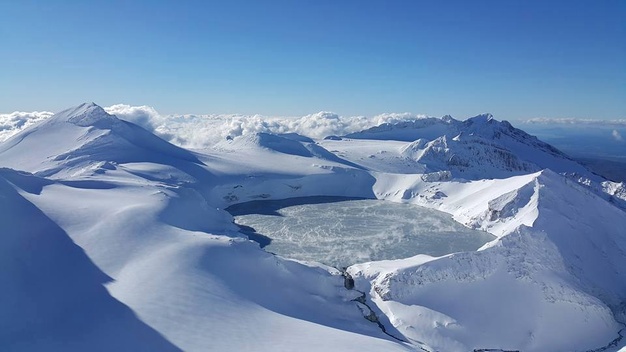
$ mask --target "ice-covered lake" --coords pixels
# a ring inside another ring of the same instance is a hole
[[[376,260],[405,258],[419,254],[438,256],[461,251],[474,251],[495,237],[491,234],[467,228],[454,221],[449,214],[415,205],[394,203],[380,200],[351,199],[331,197],[307,197],[282,200],[256,201],[234,205],[227,209],[250,238],[258,242],[268,251],[287,257],[301,260],[314,261],[337,267],[342,267],[357,263]]]

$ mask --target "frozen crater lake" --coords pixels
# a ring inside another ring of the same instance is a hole
[[[438,256],[461,251],[473,251],[496,237],[486,232],[470,229],[454,221],[449,214],[415,205],[368,199],[352,199],[333,197],[306,197],[281,200],[255,201],[234,205],[227,209],[235,218],[236,222],[251,239],[257,241],[267,251],[286,257],[301,260],[319,262],[339,268],[358,263],[378,260],[407,258],[419,254]]]

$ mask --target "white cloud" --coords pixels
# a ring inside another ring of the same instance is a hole
[[[149,130],[153,130],[154,123],[160,120],[160,116],[154,108],[147,106],[132,106],[124,104],[118,104],[103,108],[110,114],[115,115],[124,120],[132,122]]]
[[[612,127],[626,127],[626,119],[615,119],[611,120],[595,119],[566,118],[545,118],[541,117],[539,118],[534,118],[524,121],[524,123],[535,124],[548,124],[571,125],[573,126],[578,125],[590,125]]]
[[[260,132],[281,133],[296,133],[314,138],[321,138],[331,135],[342,135],[363,130],[384,123],[390,123],[420,119],[427,116],[407,113],[388,113],[370,117],[361,116],[345,117],[332,112],[320,112],[300,117],[270,117],[258,115],[239,115],[235,114],[211,115],[161,115],[151,106],[133,106],[125,104],[117,104],[103,108],[109,113],[115,115],[121,119],[135,123],[158,135],[162,138],[182,147],[191,148],[203,148],[210,147],[229,136],[233,137]],[[16,112],[9,114],[0,114],[0,141],[4,140],[23,129],[52,115],[50,112],[36,112],[30,113]]]
[[[143,106],[132,106],[119,104],[105,108],[109,113],[114,114],[120,118],[136,123],[175,144],[189,148],[206,148],[214,145],[228,136],[233,137],[260,132],[281,133],[296,133],[314,138],[321,138],[331,135],[342,135],[363,130],[387,122],[394,122],[419,119],[426,116],[407,113],[391,113],[378,115],[370,118],[362,116],[344,117],[332,112],[320,112],[300,117],[268,117],[260,115],[160,115],[153,107]]]
[[[612,137],[617,141],[623,141],[623,138],[619,132],[620,131],[614,130],[612,132]]]
[[[0,114],[0,141],[3,141],[25,128],[48,118],[53,115],[53,113],[44,111],[42,112],[34,111],[36,112],[22,112],[16,111],[16,112],[5,114]]]

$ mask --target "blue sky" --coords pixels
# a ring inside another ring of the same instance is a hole
[[[234,113],[276,115],[301,115],[328,109],[343,115],[372,115],[384,112],[410,112],[436,115],[451,114],[459,119],[489,111],[501,120],[537,117],[626,118],[626,1],[311,1],[307,0],[277,1],[47,1],[9,0],[0,2],[0,112],[40,110],[56,111],[89,100],[104,106],[119,103],[153,106],[162,113]]]

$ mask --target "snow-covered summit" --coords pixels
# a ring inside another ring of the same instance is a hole
[[[490,123],[495,121],[494,116],[490,113],[483,113],[478,115],[477,115],[466,120],[467,121],[473,123]]]
[[[116,116],[108,114],[103,108],[92,102],[90,103],[84,103],[75,107],[67,109],[55,115],[50,119],[53,121],[65,121],[83,127],[87,127],[91,126],[101,128],[111,128],[116,123],[120,121]]]
[[[514,176],[549,168],[556,172],[570,172],[592,178],[595,177],[587,169],[552,146],[514,127],[508,121],[498,121],[490,114],[482,114],[463,121],[457,120],[449,116],[441,118],[428,118],[391,124],[385,124],[345,136],[346,138],[357,139],[392,140],[414,142],[402,151],[404,156],[426,166],[428,172],[447,170],[451,171],[455,177],[474,179]]]
[[[144,162],[149,161],[160,163],[169,164],[179,161],[199,163],[198,159],[190,152],[167,142],[141,127],[111,115],[95,103],[85,103],[56,114],[49,119],[28,128],[13,136],[0,145],[0,156],[5,166],[42,175],[51,175],[61,172],[91,172],[100,167],[102,162],[115,163]]]

